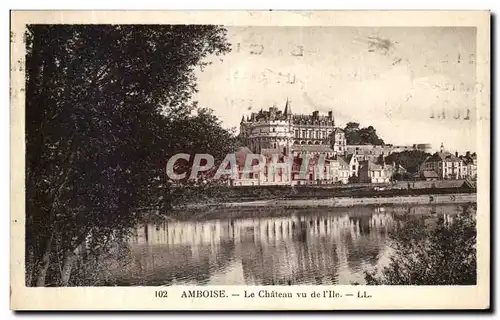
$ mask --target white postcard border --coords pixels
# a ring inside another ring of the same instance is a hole
[[[195,12],[167,11],[15,11],[11,13],[11,233],[11,308],[18,310],[87,310],[245,310],[253,309],[268,310],[416,309],[483,309],[489,307],[490,299],[490,85],[490,11],[484,11],[273,11],[201,11]],[[24,251],[25,195],[24,185],[25,173],[24,114],[24,69],[19,67],[24,63],[25,50],[22,36],[25,25],[34,23],[79,24],[115,24],[119,23],[136,24],[199,24],[279,26],[410,26],[418,27],[433,26],[475,26],[477,30],[477,83],[485,89],[476,96],[478,118],[477,126],[478,172],[478,208],[477,212],[478,274],[476,286],[426,286],[422,287],[402,286],[221,286],[124,287],[32,288],[25,287]],[[261,290],[288,292],[308,292],[308,298],[243,298],[244,291],[257,293]],[[345,298],[311,298],[312,293],[325,290],[346,293],[367,292],[372,298],[361,299]],[[229,298],[180,298],[183,290],[222,290],[229,294]],[[168,298],[154,298],[156,290],[168,290]],[[231,293],[241,294],[234,298]]]

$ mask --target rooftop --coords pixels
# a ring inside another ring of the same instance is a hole
[[[446,152],[437,152],[427,159],[427,161],[434,162],[438,162],[436,161],[443,162],[456,162],[460,161],[460,159],[451,153],[444,151]]]
[[[306,152],[332,152],[333,154],[333,149],[331,149],[331,147],[327,145],[293,145],[292,149],[293,151]]]

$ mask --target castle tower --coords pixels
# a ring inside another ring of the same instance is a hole
[[[265,150],[271,150],[275,153],[288,155],[290,151],[292,143],[292,132],[290,129],[290,121],[288,120],[289,112],[286,116],[281,110],[273,106],[267,111],[262,110],[257,113],[252,113],[251,121],[247,123],[248,129],[247,128],[249,145],[252,152],[257,153],[261,153]]]
[[[343,154],[346,152],[346,140],[343,131],[335,132],[335,124],[333,112],[329,110],[327,114],[322,115],[319,110],[315,110],[312,114],[293,114],[291,101],[287,98],[283,109],[279,109],[274,105],[267,110],[262,109],[257,112],[253,112],[246,120],[242,119],[241,126],[246,128],[246,135],[248,139],[248,145],[251,151],[255,153],[262,153],[263,150],[267,152],[270,150],[277,151],[281,154],[289,155],[294,150],[317,150],[316,153]],[[299,147],[299,145],[316,145],[319,147]]]

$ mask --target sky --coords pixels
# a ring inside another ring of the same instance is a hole
[[[386,143],[397,144],[430,143],[435,151],[443,142],[445,149],[451,152],[476,151],[476,105],[474,94],[476,87],[476,29],[463,27],[416,27],[412,28],[390,27],[378,28],[364,27],[227,27],[228,40],[233,51],[221,57],[210,57],[211,65],[198,72],[198,92],[195,97],[201,106],[213,109],[226,128],[238,127],[242,116],[275,105],[282,109],[289,98],[294,113],[309,114],[318,109],[321,115],[333,110],[336,126],[344,127],[347,122],[358,122],[362,126],[374,126],[378,134]]]

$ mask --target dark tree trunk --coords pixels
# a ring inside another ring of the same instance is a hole
[[[36,286],[39,287],[44,287],[45,285],[47,273],[50,264],[52,241],[53,235],[51,235],[47,241],[47,244],[41,261],[38,266]]]
[[[64,257],[63,267],[62,269],[60,281],[60,285],[63,286],[68,286],[74,261],[76,260],[77,256],[73,251],[67,251]]]

